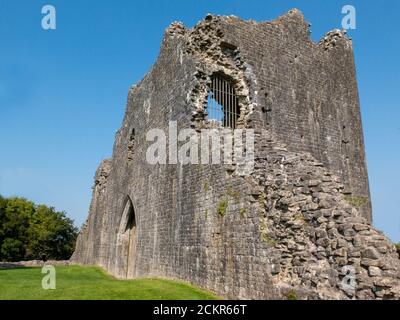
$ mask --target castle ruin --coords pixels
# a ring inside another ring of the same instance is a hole
[[[228,298],[253,299],[284,299],[293,293],[300,299],[400,299],[400,261],[394,245],[380,232],[373,228],[371,206],[352,43],[341,30],[330,31],[318,44],[311,41],[309,25],[298,10],[293,10],[271,22],[244,21],[236,17],[208,15],[191,30],[175,22],[166,30],[157,62],[141,82],[130,89],[123,123],[116,135],[112,158],[102,162],[97,171],[88,221],[80,232],[72,262],[100,266],[116,277],[123,279],[157,276],[188,281]],[[169,132],[171,121],[176,121],[179,130],[190,128],[198,132],[219,122],[220,129],[254,129],[254,170],[248,175],[237,174],[235,161],[229,164],[149,164],[145,156],[150,143],[146,138],[147,132],[154,127]],[[221,109],[219,119],[209,110],[210,96]]]

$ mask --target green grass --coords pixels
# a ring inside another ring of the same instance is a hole
[[[107,300],[159,300],[163,299],[170,300],[206,300],[217,299],[219,298],[210,293],[192,286],[186,283],[169,280],[159,279],[118,280],[108,275],[101,269],[97,267],[67,266],[56,267],[56,290],[44,290],[41,285],[42,279],[45,275],[41,273],[41,268],[20,268],[16,269],[0,270],[0,300],[90,300],[94,299]]]

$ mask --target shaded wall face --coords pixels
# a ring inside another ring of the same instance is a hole
[[[95,188],[88,230],[87,251],[87,261],[100,264],[117,277],[162,276],[187,280],[225,295],[233,297],[273,297],[275,293],[266,270],[260,266],[265,258],[264,248],[259,239],[259,206],[252,195],[255,187],[252,183],[228,173],[224,165],[151,165],[146,160],[146,150],[153,142],[146,142],[146,133],[152,129],[160,129],[169,135],[169,121],[178,121],[178,130],[190,128],[193,106],[188,99],[188,94],[195,88],[197,79],[193,76],[197,69],[190,55],[184,54],[184,43],[182,39],[174,38],[164,42],[157,64],[138,86],[132,89],[128,98],[128,106],[122,127],[117,134],[105,191]],[[127,258],[123,251],[127,241],[119,233],[127,196],[132,199],[136,222],[136,247]],[[136,270],[126,272],[126,265],[134,265]]]
[[[263,121],[264,126],[272,132],[277,140],[287,144],[288,148],[293,151],[304,151],[309,152],[343,180],[354,201],[360,205],[362,215],[371,221],[372,217],[366,164],[357,85],[351,44],[343,38],[337,38],[335,47],[333,43],[315,44],[309,39],[308,25],[297,15],[283,17],[279,26],[273,23],[267,23],[250,25],[245,22],[240,22],[225,24],[223,30],[226,41],[238,47],[244,60],[250,65],[258,83],[251,83],[253,99],[257,101],[259,106],[259,116]]]

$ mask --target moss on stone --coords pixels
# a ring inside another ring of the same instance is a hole
[[[259,199],[258,197],[258,201],[261,207],[263,208],[264,206],[264,201],[266,200],[266,196],[264,194],[260,194]]]
[[[241,208],[240,211],[240,216],[241,218],[245,218],[246,210],[245,208]]]
[[[295,221],[300,221],[305,222],[305,219],[303,214],[301,213],[299,213],[295,215],[294,218]]]
[[[222,216],[224,216],[225,215],[228,204],[228,201],[226,200],[222,200],[224,201],[219,202],[217,209],[217,213]]]
[[[203,187],[205,192],[208,192],[209,190],[209,185],[208,181],[205,181]]]
[[[275,246],[277,243],[275,239],[273,239],[266,234],[264,233],[262,233],[261,236],[262,241],[268,245],[269,246]]]
[[[359,196],[345,195],[344,198],[348,203],[357,208],[361,208],[367,204],[368,202],[368,198],[366,197]]]
[[[298,298],[296,294],[292,289],[286,296],[287,300],[298,300]]]

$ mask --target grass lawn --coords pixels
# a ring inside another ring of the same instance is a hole
[[[217,297],[210,293],[185,283],[168,280],[160,279],[117,280],[108,275],[102,270],[96,267],[68,266],[60,266],[56,268],[56,290],[44,290],[41,285],[42,279],[45,275],[41,273],[41,268],[20,268],[16,269],[0,270],[0,300],[34,300],[38,299],[43,300],[59,299],[68,300],[114,299],[119,300],[155,300],[159,299],[180,300],[206,300],[217,299]]]

